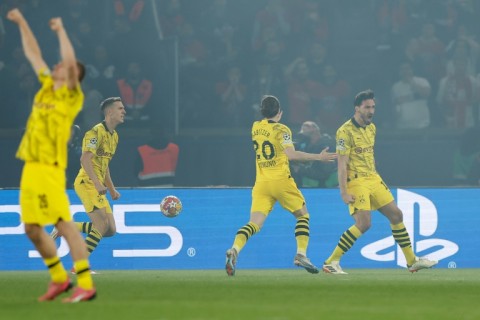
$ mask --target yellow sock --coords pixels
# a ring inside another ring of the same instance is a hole
[[[309,214],[307,214],[297,219],[297,222],[295,228],[295,236],[297,244],[297,253],[306,256],[307,249],[309,242]]]
[[[90,268],[89,261],[86,259],[82,259],[84,260],[79,260],[74,262],[74,268],[77,275],[77,283],[80,288],[87,290],[89,290],[93,288],[93,281],[90,272]]]
[[[63,265],[58,256],[56,256],[52,258],[47,258],[43,259],[45,264],[48,268],[52,281],[53,282],[57,283],[61,283],[65,282],[68,278],[68,275]]]
[[[89,253],[93,252],[98,245],[100,241],[101,241],[103,237],[101,233],[95,228],[92,227],[87,236],[85,239],[86,245],[87,245],[87,249]]]
[[[343,233],[337,245],[332,254],[325,262],[328,264],[332,261],[339,261],[343,254],[349,250],[353,246],[355,242],[363,233],[354,225],[347,230]]]
[[[233,246],[232,247],[236,249],[237,253],[241,253],[240,252],[243,248],[250,237],[259,231],[259,226],[253,222],[249,222],[249,223],[238,230],[234,240]]]
[[[407,263],[408,266],[412,265],[415,261],[415,255],[413,252],[409,235],[403,222],[400,223],[395,225],[391,225],[392,233],[395,240],[400,247],[406,259]]]

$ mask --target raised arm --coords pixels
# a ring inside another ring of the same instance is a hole
[[[62,64],[66,71],[67,75],[67,86],[69,89],[73,89],[79,84],[78,76],[77,63],[75,54],[74,49],[63,25],[61,18],[52,18],[49,23],[50,27],[57,35],[59,40],[60,48],[60,53],[62,61]]]
[[[327,147],[317,154],[304,152],[295,150],[295,148],[293,147],[287,147],[286,149],[285,147],[285,152],[289,160],[304,161],[317,161],[330,162],[334,161],[337,157],[336,153],[329,153],[328,150],[329,148]]]
[[[40,48],[36,39],[27,22],[21,12],[17,9],[12,9],[7,13],[7,18],[18,25],[20,31],[24,53],[27,58],[31,64],[36,74],[38,75],[40,70],[44,68],[46,69],[48,68],[42,56]]]

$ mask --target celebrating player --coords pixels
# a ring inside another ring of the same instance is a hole
[[[59,40],[61,60],[51,72],[44,61],[37,41],[24,17],[17,8],[8,12],[7,18],[19,26],[24,53],[31,64],[42,86],[35,96],[32,110],[27,123],[26,129],[17,152],[16,156],[25,162],[20,183],[20,195],[21,219],[25,226],[25,232],[40,254],[49,270],[51,279],[47,292],[38,298],[39,301],[53,300],[60,294],[69,290],[72,285],[67,273],[57,254],[55,243],[44,230],[44,226],[53,224],[64,236],[68,244],[77,274],[78,285],[75,289],[72,296],[63,300],[65,302],[75,302],[91,300],[96,296],[96,291],[89,271],[90,267],[86,247],[80,234],[73,223],[69,209],[69,201],[66,192],[67,143],[69,139],[72,125],[83,104],[84,98],[80,83],[84,75],[84,67],[76,61],[75,53],[62,22],[61,18],[54,18],[49,21],[50,27],[56,34]]]
[[[401,248],[406,259],[409,272],[414,272],[437,265],[437,261],[431,261],[425,258],[417,258],[413,252],[409,235],[403,222],[403,214],[395,203],[393,196],[375,168],[374,151],[376,128],[372,121],[375,110],[374,92],[368,89],[357,94],[354,101],[355,112],[353,117],[345,123],[337,130],[336,139],[338,159],[338,178],[342,200],[349,206],[349,211],[356,223],[343,233],[336,247],[330,257],[324,262],[323,272],[334,274],[346,274],[340,266],[339,262],[342,255],[350,249],[358,238],[370,228],[371,220],[371,210],[378,210],[389,220],[393,236],[395,240]]]
[[[297,220],[295,228],[295,236],[297,243],[297,253],[294,259],[294,264],[304,268],[311,273],[319,273],[317,267],[310,262],[306,255],[309,239],[309,217],[304,198],[290,174],[289,160],[308,161],[334,161],[336,154],[327,152],[327,147],[318,154],[307,153],[295,150],[290,129],[279,122],[282,116],[279,100],[273,96],[265,96],[261,102],[261,113],[265,119],[254,122],[252,129],[252,137],[256,158],[256,181],[252,191],[252,202],[249,222],[237,231],[232,248],[226,251],[226,271],[229,276],[235,275],[237,257],[249,238],[254,234],[260,231],[267,217],[273,208],[274,204],[278,201],[281,206],[293,214]]]

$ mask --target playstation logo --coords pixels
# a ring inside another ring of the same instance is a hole
[[[422,252],[432,248],[440,248],[435,251],[428,254],[429,259],[441,261],[441,260],[451,256],[458,252],[459,248],[457,244],[451,241],[443,239],[432,238],[416,241],[414,237],[417,232],[420,236],[427,237],[431,237],[436,232],[438,224],[438,216],[436,207],[429,199],[416,193],[401,189],[397,189],[397,199],[398,207],[403,211],[404,223],[409,233],[413,249],[418,256],[422,256]],[[406,263],[405,258],[400,248],[396,243],[392,235],[383,239],[376,241],[365,246],[361,250],[362,256],[372,260],[385,262],[390,261],[396,261],[398,266],[406,267]],[[415,208],[418,208],[418,230],[415,230]]]

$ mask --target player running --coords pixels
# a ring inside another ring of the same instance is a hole
[[[112,209],[106,196],[108,190],[112,199],[116,200],[120,198],[120,194],[115,187],[110,175],[109,164],[115,153],[118,143],[119,137],[115,129],[120,124],[124,122],[126,111],[120,97],[111,97],[104,100],[100,105],[100,109],[104,115],[104,121],[96,125],[84,135],[82,144],[81,167],[74,183],[74,188],[84,207],[86,212],[92,222],[76,222],[76,226],[80,232],[87,234],[85,241],[87,245],[87,249],[89,253],[93,252],[103,237],[110,237],[115,235],[116,231],[116,226],[113,214]],[[51,235],[55,240],[59,235],[58,230],[54,230]]]
[[[327,147],[318,154],[314,154],[296,151],[292,141],[292,135],[290,129],[283,124],[279,123],[283,114],[278,99],[273,96],[265,96],[261,102],[261,113],[265,119],[254,122],[252,129],[252,136],[253,144],[256,155],[256,181],[252,191],[252,202],[249,222],[237,231],[232,248],[226,251],[226,271],[229,276],[234,276],[238,255],[250,237],[260,231],[266,219],[273,208],[274,204],[278,201],[282,207],[292,213],[297,220],[295,228],[295,236],[297,244],[297,252],[294,258],[294,264],[305,269],[310,273],[319,273],[318,268],[310,262],[306,255],[309,239],[309,215],[304,198],[290,174],[289,160],[306,161],[323,161],[327,162],[336,160],[336,154],[327,152]]]

